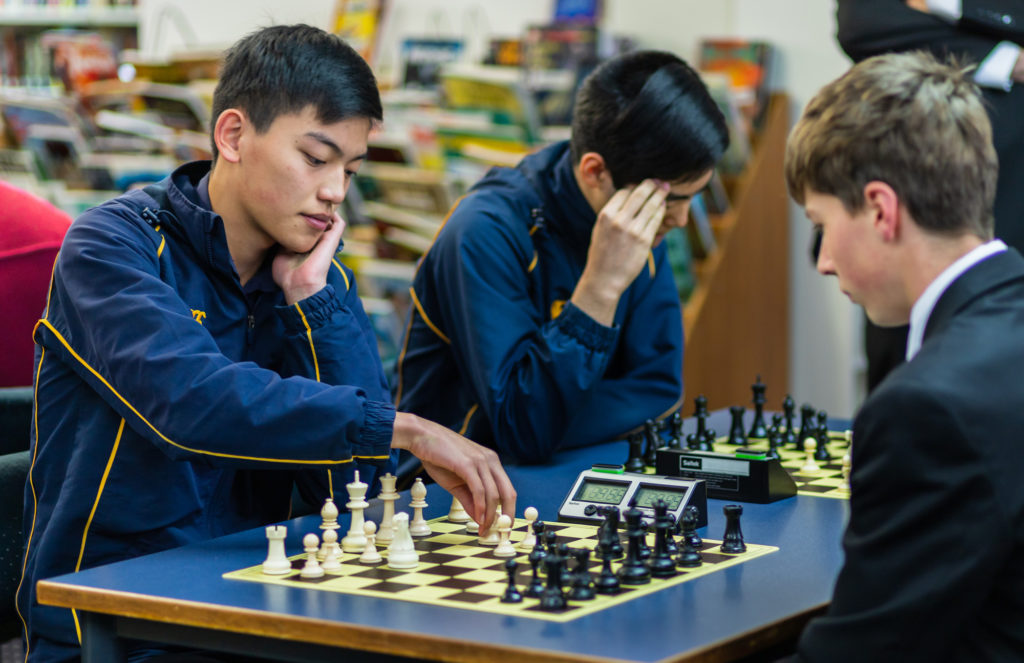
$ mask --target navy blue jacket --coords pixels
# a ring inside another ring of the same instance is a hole
[[[605,327],[568,302],[584,268],[596,215],[575,182],[567,143],[558,143],[524,159],[516,168],[494,168],[455,207],[419,267],[411,292],[414,305],[399,366],[397,402],[400,410],[412,412],[445,425],[499,451],[506,460],[541,463],[559,449],[611,440],[677,407],[682,395],[683,334],[680,302],[663,246],[654,249],[645,268],[620,299],[613,327]]]
[[[389,463],[394,410],[370,325],[358,299],[351,273],[336,262],[324,290],[289,307],[271,276],[270,258],[243,289],[228,251],[222,220],[203,205],[198,186],[210,167],[206,162],[184,165],[159,185],[128,193],[85,213],[72,224],[57,258],[45,315],[36,328],[36,407],[26,499],[26,569],[18,594],[18,610],[26,622],[30,660],[63,660],[78,657],[79,623],[73,611],[37,605],[34,590],[36,580],[206,539],[289,517],[291,489],[296,478],[310,499],[324,496],[329,469],[342,507],[347,497],[341,483],[350,481],[355,467],[370,485],[378,465]]]

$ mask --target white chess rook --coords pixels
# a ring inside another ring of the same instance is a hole
[[[265,529],[268,540],[268,555],[262,566],[262,573],[269,575],[284,575],[291,571],[292,567],[290,561],[287,557],[285,550],[284,542],[286,537],[287,528],[283,526],[269,526]]]

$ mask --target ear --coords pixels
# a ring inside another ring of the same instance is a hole
[[[865,205],[871,217],[872,224],[882,240],[886,242],[893,242],[901,236],[901,225],[904,221],[899,198],[894,189],[887,183],[880,181],[870,181],[865,186],[863,190]]]
[[[240,147],[242,135],[249,125],[244,113],[240,109],[229,108],[221,113],[217,119],[214,127],[213,138],[219,153],[219,157],[229,162],[236,163],[240,160]]]
[[[587,152],[580,157],[579,168],[581,183],[589,189],[605,193],[614,192],[614,186],[611,175],[602,156],[595,152]]]

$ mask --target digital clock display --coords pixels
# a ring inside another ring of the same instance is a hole
[[[638,490],[635,497],[637,506],[642,507],[653,508],[654,504],[658,499],[662,500],[667,504],[669,512],[674,512],[679,506],[685,495],[685,491],[679,491],[662,487],[658,487],[642,484]]]
[[[620,504],[631,485],[627,482],[584,480],[572,500],[594,503],[616,505]]]

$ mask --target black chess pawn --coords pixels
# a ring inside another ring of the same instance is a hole
[[[731,417],[731,422],[727,440],[728,444],[742,446],[746,445],[747,441],[744,425],[743,418],[746,409],[742,406],[730,406],[729,410]]]
[[[675,559],[676,565],[685,568],[692,568],[700,566],[703,560],[699,548],[699,544],[694,546],[692,535],[696,534],[697,517],[695,512],[691,512],[686,510],[681,518],[682,528],[682,546],[678,555]],[[699,541],[699,534],[697,538]]]
[[[625,517],[627,523],[628,549],[626,557],[618,571],[618,578],[621,584],[632,585],[646,584],[650,582],[650,570],[640,557],[640,543],[645,534],[641,526],[642,513],[636,507],[632,507],[626,511]]]
[[[795,402],[791,395],[787,394],[783,401],[783,412],[785,424],[784,435],[780,442],[781,446],[794,444],[798,441],[794,423],[795,417]]]
[[[500,600],[502,603],[518,603],[523,601],[523,596],[516,587],[515,580],[516,570],[518,566],[517,562],[513,559],[508,559],[504,565],[508,578],[508,585]]]
[[[540,564],[546,555],[542,548],[535,547],[529,554],[528,558],[531,568],[531,579],[526,589],[523,593],[526,596],[532,598],[539,598],[542,596],[544,585],[540,578],[539,571]]]
[[[772,417],[772,423],[768,430],[768,448],[766,454],[766,459],[779,459],[778,447],[784,435],[782,431],[782,415],[774,414]]]
[[[667,505],[664,501],[659,499],[654,503],[655,519],[655,541],[654,548],[648,563],[652,577],[659,578],[671,577],[677,574],[673,560],[666,541],[671,538],[671,531],[673,524],[671,516],[667,516]]]
[[[546,584],[541,594],[539,606],[542,611],[556,611],[565,609],[567,605],[562,583],[562,569],[565,564],[565,559],[556,554],[549,553],[543,560],[547,579]]]
[[[683,424],[684,419],[681,412],[678,410],[672,414],[669,420],[669,429],[670,433],[668,443],[668,447],[672,449],[681,449],[684,441]]]
[[[815,430],[814,419],[815,411],[814,407],[806,403],[801,406],[801,415],[800,428],[797,433],[796,450],[800,451],[804,451],[804,440],[808,437],[813,436]]]
[[[766,386],[761,381],[760,376],[757,376],[757,380],[751,387],[753,393],[754,417],[752,424],[747,436],[751,438],[762,439],[766,438],[767,434],[767,430],[764,421],[763,410],[765,402],[765,392]]]
[[[612,563],[613,557],[605,551],[601,556],[602,560],[602,569],[595,583],[595,589],[597,593],[610,595],[619,593],[621,587],[617,576],[612,568]]]
[[[589,569],[591,551],[588,549],[577,549],[573,551],[573,556],[577,562],[573,573],[572,584],[568,598],[572,600],[591,600],[595,598],[596,593],[591,573]]]
[[[645,467],[655,468],[657,459],[657,449],[663,445],[661,440],[660,429],[660,424],[652,419],[648,419],[644,425],[644,435],[646,444],[643,459]]]
[[[629,472],[642,473],[644,469],[644,461],[643,446],[645,437],[644,433],[641,431],[630,434],[627,439],[629,448],[628,457],[624,465],[624,469]]]
[[[724,506],[723,510],[726,517],[726,528],[723,537],[723,541],[720,547],[721,552],[728,554],[737,554],[745,552],[746,548],[740,524],[740,517],[742,514],[743,510],[742,505],[730,504]]]
[[[826,411],[822,410],[817,413],[817,432],[816,436],[817,445],[814,455],[814,459],[818,461],[829,461],[832,457],[828,447],[830,441],[828,425],[828,416]]]

